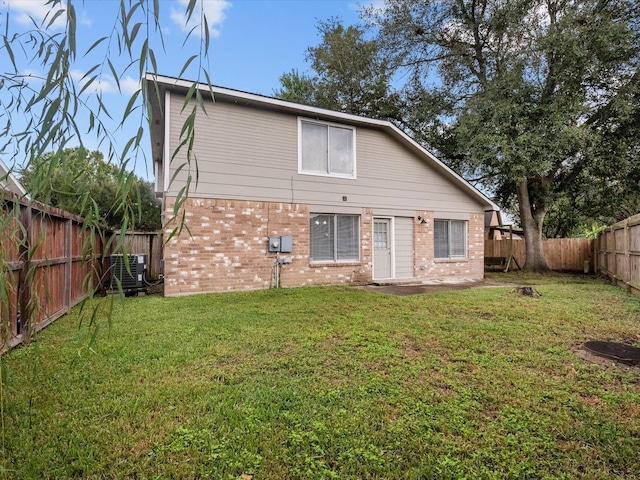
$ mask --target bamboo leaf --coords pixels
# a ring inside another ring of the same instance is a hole
[[[145,39],[142,46],[139,63],[139,75],[141,79],[144,75],[145,67],[148,56],[148,39]]]
[[[106,40],[109,38],[105,36],[106,37],[102,37],[95,41],[87,50],[84,55],[85,56],[87,55],[98,46]]]
[[[126,158],[128,152],[131,147],[135,141],[136,139],[135,137],[131,137],[127,142],[121,154],[121,158]]]
[[[130,40],[132,44],[133,44],[139,32],[140,28],[142,25],[143,24],[139,22],[137,23],[136,23],[132,29],[130,36]]]
[[[149,48],[151,49],[148,50],[150,63],[151,63],[152,71],[156,75],[158,71],[157,64],[155,54],[153,49]]]
[[[187,107],[198,85],[194,82],[190,87],[185,96],[185,99],[183,103],[182,112]]]
[[[194,131],[195,126],[196,112],[195,107],[183,123],[180,134],[180,138],[183,138],[185,136],[190,136],[190,133]]]
[[[192,56],[188,58],[188,59],[183,66],[182,69],[179,74],[178,77],[182,77],[184,73],[192,62],[197,58],[198,58],[198,55],[192,55]]]
[[[186,22],[187,24],[190,20],[192,16],[195,11],[196,4],[196,0],[189,0],[189,2],[186,8]]]
[[[197,89],[195,95],[197,104],[206,115],[207,112],[206,108],[203,98],[199,89]]]
[[[58,9],[52,17],[51,15],[51,18],[48,23],[46,28],[50,28],[61,15],[65,13],[65,10],[63,9]]]
[[[82,80],[91,75],[96,69],[100,68],[101,64],[97,64],[92,67],[85,73],[81,79]]]
[[[186,164],[182,163],[184,164],[179,165],[171,177],[170,182],[170,184],[172,184],[179,174],[186,166]],[[174,152],[174,156],[176,152]]]
[[[96,97],[95,98],[99,105],[99,111],[103,111],[109,118],[112,118],[107,109],[106,106],[102,100],[102,98],[100,95]]]
[[[15,57],[12,49],[7,39],[7,38],[6,34],[3,38],[4,44],[12,64],[15,73],[16,71],[17,73],[17,67],[15,61]],[[8,20],[8,14],[7,16],[7,22]]]
[[[68,42],[69,54],[71,58],[75,58],[76,54],[76,17],[75,8],[73,5],[71,0],[67,0],[67,20]]]
[[[141,92],[140,90],[137,90],[131,97],[128,102],[123,115],[122,120],[119,124],[123,125],[125,121],[128,117],[133,109],[134,106]]]
[[[186,47],[185,46],[193,33],[194,32],[198,29],[198,25],[196,25],[190,29],[187,33],[183,42],[182,47]]]
[[[136,2],[138,3],[134,3],[130,10],[128,12],[126,16],[127,25],[129,23],[135,14],[138,8],[142,6],[142,2]]]
[[[204,47],[205,55],[209,55],[208,54],[210,43],[210,34],[208,22],[206,15],[203,16],[204,26],[204,30],[205,42]]]
[[[121,88],[120,83],[118,76],[118,74],[114,66],[109,58],[107,58],[107,62],[115,81],[119,92],[121,92]]]
[[[90,78],[85,82],[84,83],[79,93],[81,95],[97,78],[97,76],[94,76]]]
[[[211,100],[215,102],[215,98],[213,88],[209,74],[207,70],[206,69],[202,69],[206,79],[207,85],[209,91],[211,96]]]
[[[160,5],[159,0],[153,0],[153,16],[157,26],[158,24],[159,26],[160,10]]]

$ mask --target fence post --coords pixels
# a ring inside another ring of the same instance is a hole
[[[630,232],[631,228],[629,219],[627,219],[625,223],[624,229],[625,247],[625,251],[627,270],[624,281],[626,285],[625,289],[630,293],[631,291],[632,266],[631,251],[631,237]]]
[[[21,326],[21,336],[23,344],[29,344],[31,340],[31,336],[33,328],[33,312],[31,295],[33,291],[32,289],[35,278],[34,272],[31,269],[31,257],[34,253],[31,251],[33,240],[33,227],[32,223],[33,217],[33,211],[31,205],[26,205],[22,206],[18,203],[20,209],[20,222],[23,230],[22,237],[19,246],[19,259],[21,262],[21,268],[19,272],[18,288],[18,292]]]
[[[610,270],[612,273],[613,279],[617,285],[617,258],[619,247],[617,240],[615,227],[612,227],[612,237],[613,249],[612,253],[613,261],[611,266],[610,264]]]
[[[65,256],[66,256],[64,276],[65,285],[63,305],[66,312],[68,312],[71,307],[72,287],[72,270],[73,266],[72,247],[73,239],[72,234],[73,222],[70,218],[65,221]]]

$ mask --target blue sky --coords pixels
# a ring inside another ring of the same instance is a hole
[[[205,0],[204,6],[210,26],[211,43],[207,69],[214,84],[269,96],[278,88],[280,75],[295,68],[301,71],[309,70],[304,56],[307,47],[317,45],[320,40],[315,27],[317,21],[337,17],[347,25],[359,22],[358,9],[362,6],[381,3],[380,0],[351,1],[347,0]],[[178,76],[186,59],[199,51],[199,38],[195,35],[184,45],[185,34],[192,25],[185,25],[184,6],[189,0],[160,0],[161,22],[166,50],[163,54],[158,37],[152,37],[151,45],[157,56],[159,74],[170,76]],[[119,0],[86,0],[74,2],[78,20],[78,51],[83,52],[97,39],[110,33],[118,14]],[[30,22],[29,17],[39,21],[50,11],[43,0],[0,0],[0,16],[9,11],[9,31],[18,32],[28,30]],[[135,68],[120,76],[121,94],[117,88],[108,68],[103,71],[100,87],[114,117],[121,116],[129,96],[138,86],[138,76]],[[106,42],[87,57],[79,57],[74,67],[78,83],[87,69],[104,59]],[[146,178],[152,177],[152,168],[139,160],[135,167],[135,172]],[[108,56],[118,69],[125,68],[129,59],[112,54]],[[114,122],[113,132],[120,149],[131,135],[116,131]],[[42,74],[37,67],[24,63],[19,67],[36,75]],[[197,71],[194,64],[182,77],[190,80],[196,79]],[[53,24],[51,32],[60,31],[61,25]],[[88,139],[87,145],[92,148],[98,147]],[[147,136],[144,143],[147,154],[149,141]],[[6,61],[0,52],[0,65]],[[7,94],[0,89],[0,97]],[[0,26],[5,28],[3,17]]]

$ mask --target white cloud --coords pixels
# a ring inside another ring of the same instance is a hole
[[[133,78],[129,76],[125,76],[124,78],[120,79],[120,83],[121,89],[123,94],[132,95],[136,91],[140,89],[141,87],[140,81]]]
[[[118,86],[114,78],[110,75],[102,75],[100,78],[93,81],[86,91],[90,93],[113,94],[119,94]],[[140,88],[140,82],[130,76],[125,76],[119,80],[120,88],[123,95],[130,95]],[[82,88],[89,81],[90,77],[83,78],[85,72],[78,70],[72,70],[71,75],[72,79]]]
[[[82,11],[79,18],[78,19],[78,24],[79,24],[90,27],[93,26],[94,22],[89,16],[88,18],[86,11],[82,10]]]
[[[66,10],[66,5],[64,2],[54,7],[45,3],[45,0],[38,1],[32,0],[4,0],[4,4],[8,6],[11,18],[24,25],[32,25],[34,20],[39,25],[44,21],[43,27],[46,27],[56,14],[58,10]],[[66,19],[66,12],[56,18],[53,24],[48,28],[60,29],[65,27]]]
[[[192,15],[188,22],[186,22],[186,8],[189,4],[189,0],[179,0],[180,8],[172,8],[171,13],[172,20],[183,30],[188,32],[199,25],[201,21],[202,9],[206,16],[210,31],[211,37],[217,37],[221,34],[219,28],[226,17],[225,11],[232,6],[230,2],[226,0],[203,0],[202,3],[198,2]],[[196,27],[194,34],[200,35],[200,30]]]

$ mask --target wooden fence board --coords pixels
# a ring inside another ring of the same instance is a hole
[[[598,255],[600,259],[599,273],[609,278],[612,282],[628,291],[640,296],[640,215],[636,215],[610,226],[599,235],[598,242]]]
[[[1,266],[8,272],[6,286],[8,304],[0,308],[0,316],[4,325],[9,325],[7,331],[0,334],[9,338],[0,338],[4,348],[10,348],[18,344],[29,342],[30,332],[38,331],[52,321],[66,313],[73,305],[87,296],[87,289],[83,282],[84,275],[91,271],[97,274],[101,269],[102,246],[100,242],[90,256],[83,255],[81,246],[86,238],[94,233],[83,228],[81,218],[63,211],[34,202],[30,203],[6,192],[0,192],[3,207],[0,211],[5,231],[0,234]],[[21,330],[17,328],[18,311],[21,322]],[[83,264],[81,268],[74,268],[74,263]],[[76,257],[74,250],[79,250]]]
[[[0,213],[4,227],[0,234],[0,267],[5,270],[8,280],[4,286],[9,304],[0,306],[0,319],[3,325],[8,325],[8,338],[0,338],[3,348],[10,348],[29,339],[26,329],[31,322],[32,331],[37,331],[66,313],[72,307],[87,297],[90,283],[95,291],[108,284],[109,252],[104,248],[109,239],[115,247],[118,233],[87,228],[80,217],[36,202],[28,203],[14,195],[0,190]],[[158,278],[162,270],[162,233],[136,232],[127,235],[125,241],[130,253],[147,254],[150,279]],[[21,318],[21,332],[17,328],[18,311]],[[34,281],[27,281],[33,275]],[[20,223],[27,227],[22,229]]]
[[[594,253],[594,244],[595,240],[582,238],[571,238],[569,239],[549,239],[543,240],[543,248],[548,267],[552,270],[561,271],[584,271],[585,261],[589,262],[590,271],[594,271],[595,260]],[[508,257],[512,251],[518,263],[523,266],[526,260],[526,249],[524,240],[514,240],[512,241],[508,240],[485,240],[485,248],[484,253],[485,257]]]

